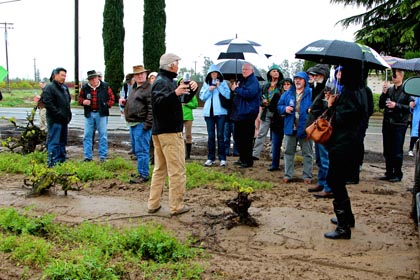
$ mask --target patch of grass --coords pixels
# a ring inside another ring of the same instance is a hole
[[[23,264],[30,265],[41,268],[50,261],[50,256],[53,245],[48,243],[47,241],[42,238],[28,234],[23,234],[16,236],[0,236],[0,251],[7,252],[11,254],[11,258],[19,264]]]
[[[31,174],[32,165],[31,162],[35,162],[39,164],[47,164],[47,154],[44,152],[36,152],[24,155],[17,153],[6,152],[2,152],[0,158],[0,172],[19,174],[24,174],[28,175]]]
[[[131,173],[136,173],[136,166],[132,162],[120,157],[112,159],[110,159],[103,163],[93,162],[81,162],[69,160],[54,167],[55,172],[59,175],[63,174],[74,173],[79,180],[84,183],[91,181],[115,178],[125,182],[129,179]],[[251,187],[255,190],[260,189],[270,189],[274,186],[269,182],[259,181],[244,177],[237,173],[227,174],[203,167],[202,165],[193,162],[186,164],[187,172],[187,189],[191,189],[204,186],[213,186],[220,190],[234,190],[237,185],[244,187]],[[47,161],[47,156],[45,152],[35,152],[27,155],[23,155],[15,153],[3,152],[0,158],[0,172],[24,174],[28,176],[31,174],[31,168],[32,162],[39,164],[46,165]],[[150,168],[150,177],[152,174],[153,168]]]
[[[96,180],[115,178],[128,178],[130,173],[136,172],[133,163],[122,158],[118,157],[118,158],[108,160],[104,163],[88,162],[80,162],[69,160],[62,164],[58,164],[53,168],[58,175],[63,174],[74,173],[82,182],[86,182]],[[30,175],[32,170],[33,163],[40,165],[47,165],[47,152],[36,152],[24,155],[18,153],[2,152],[0,159],[0,172]]]
[[[212,170],[201,165],[196,163],[187,163],[187,189],[191,189],[208,185],[214,185],[217,189],[222,190],[235,190],[238,184],[244,188],[251,187],[255,190],[260,189],[271,189],[273,186],[271,182],[257,181],[250,178],[243,177],[239,174],[235,173],[230,174],[226,174]]]
[[[204,270],[200,265],[194,262],[195,258],[203,257],[202,250],[191,246],[192,240],[181,243],[175,238],[171,232],[166,231],[160,226],[149,224],[128,228],[120,229],[107,225],[102,225],[86,222],[74,227],[58,224],[51,221],[51,216],[33,217],[26,213],[22,214],[11,208],[5,208],[0,210],[0,219],[2,223],[0,229],[0,251],[9,254],[18,266],[22,264],[43,269],[43,279],[121,279],[130,274],[148,276],[141,278],[158,279],[200,279],[200,275]],[[43,224],[39,221],[46,221],[43,234],[33,230],[34,225]],[[20,221],[15,224],[11,218]]]
[[[44,236],[47,232],[51,231],[51,228],[53,217],[52,215],[45,215],[41,217],[28,217],[28,213],[21,214],[12,208],[0,208],[0,229],[11,232],[17,234],[28,234],[36,236]]]
[[[0,103],[0,107],[34,107],[35,105],[35,101],[34,103],[33,98],[35,93],[41,94],[41,90],[12,90],[12,93],[2,92],[3,96],[3,100]]]

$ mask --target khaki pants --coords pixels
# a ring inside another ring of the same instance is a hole
[[[190,144],[192,143],[192,120],[185,120],[184,122],[185,138],[185,143]]]
[[[47,127],[46,122],[47,124],[46,117],[46,110],[45,108],[41,108],[39,109],[40,121],[40,130],[46,131]]]
[[[170,212],[174,213],[180,210],[185,206],[183,201],[186,188],[185,150],[183,135],[182,133],[164,133],[166,134],[153,135],[154,151],[155,163],[151,183],[150,194],[148,204],[148,209],[155,209],[160,206],[162,193],[164,188],[166,176],[169,176],[169,200]]]

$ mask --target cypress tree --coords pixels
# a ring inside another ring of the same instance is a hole
[[[108,82],[115,96],[117,96],[120,90],[124,77],[124,47],[125,31],[123,22],[124,16],[124,11],[123,0],[106,0],[103,13],[103,28],[102,33],[104,49],[105,73],[106,82]]]
[[[143,58],[144,64],[146,69],[153,71],[158,71],[159,67],[159,60],[161,55],[165,53],[166,49],[165,40],[166,32],[165,34],[166,24],[165,0],[144,0],[144,12],[143,47]]]

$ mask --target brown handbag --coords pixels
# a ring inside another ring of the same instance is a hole
[[[331,134],[332,134],[333,128],[330,122],[331,118],[327,118],[327,109],[323,114],[316,119],[312,124],[308,126],[305,130],[307,137],[307,139],[310,139],[317,143],[322,144],[326,144],[330,138]]]

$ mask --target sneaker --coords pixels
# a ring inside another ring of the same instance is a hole
[[[215,162],[211,160],[207,160],[204,164],[204,166],[208,167],[212,166]]]
[[[221,160],[220,162],[220,166],[226,166],[226,161],[225,160]]]
[[[408,156],[413,157],[414,155],[413,151],[410,150],[408,153]]]

